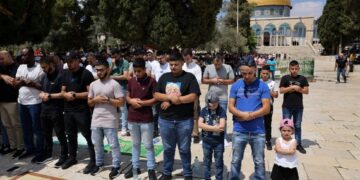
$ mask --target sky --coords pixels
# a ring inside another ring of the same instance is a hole
[[[292,5],[293,7],[291,11],[291,16],[312,16],[316,18],[314,19],[318,19],[321,15],[324,7],[326,3],[326,0],[292,0]]]

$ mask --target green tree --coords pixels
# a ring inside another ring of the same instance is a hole
[[[185,47],[195,47],[210,40],[215,28],[216,17],[222,4],[222,0],[210,0],[206,1],[186,0],[139,0],[135,1],[127,0],[100,0],[100,9],[105,18],[110,31],[113,35],[128,43],[137,45],[150,44],[160,47],[166,47],[178,45]]]
[[[254,5],[248,3],[247,0],[231,0],[227,6],[227,13],[224,20],[225,26],[228,27],[235,28],[236,30],[237,24],[237,3],[239,3],[239,8],[238,12],[239,20],[238,25],[239,23],[239,32],[243,37],[247,37],[247,41],[246,45],[249,50],[255,50],[256,46],[250,25],[250,21],[251,15],[254,9]]]
[[[52,22],[52,9],[55,3],[55,0],[45,0],[41,1],[25,0],[2,0],[0,3],[0,20],[1,24],[0,31],[0,45],[18,44],[23,43],[27,41],[36,42],[34,43],[41,42],[48,33]]]
[[[51,43],[54,50],[62,51],[72,49],[78,49],[82,48],[86,49],[95,47],[96,43],[93,42],[89,36],[91,36],[93,31],[92,26],[94,22],[93,21],[92,17],[97,14],[98,6],[98,0],[88,0],[84,1],[74,0],[57,0],[53,10],[54,17],[50,32],[46,38],[46,41]]]
[[[322,15],[318,21],[318,32],[321,42],[324,47],[332,52],[332,54],[336,53],[338,49],[337,47],[341,46],[354,41],[354,39],[359,38],[360,28],[360,13],[358,10],[360,6],[357,1],[353,0],[328,0],[326,4]]]

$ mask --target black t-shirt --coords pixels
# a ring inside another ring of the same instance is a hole
[[[47,75],[43,79],[41,83],[43,91],[50,94],[59,93],[61,92],[62,82],[62,74],[57,71],[56,70],[53,74]],[[60,111],[62,112],[64,104],[63,101],[63,99],[49,99],[49,101],[45,102],[42,103],[42,111],[54,111],[52,110]]]
[[[339,58],[335,60],[337,61],[336,62],[338,66],[338,68],[345,68],[346,66],[347,60],[344,58]]]
[[[291,108],[303,108],[303,97],[302,93],[296,92],[293,92],[289,93],[285,93],[284,95],[284,99],[282,107]],[[283,87],[288,87],[291,85],[297,85],[303,88],[309,86],[309,84],[307,80],[304,76],[300,75],[293,77],[290,75],[286,75],[282,77],[280,83],[280,88]]]
[[[183,71],[181,75],[176,77],[170,72],[163,74],[160,78],[156,87],[156,92],[169,95],[184,96],[193,93],[199,95],[201,94],[199,86],[195,77],[193,74]],[[184,104],[180,104],[178,105],[172,104],[168,109],[164,110],[160,109],[160,113],[159,114],[162,119],[169,120],[185,120],[191,118],[193,118],[194,114],[194,103],[188,103]]]
[[[10,85],[6,84],[3,80],[0,80],[0,102],[17,102],[18,94],[19,94],[19,90]],[[0,74],[2,74],[10,76],[14,78],[15,78],[18,67],[19,67],[18,64],[14,63],[8,66],[0,66]]]
[[[88,87],[93,80],[94,82],[94,78],[90,71],[86,70],[86,69],[82,67],[76,72],[72,72],[68,70],[64,70],[62,80],[62,85],[67,87],[66,88],[66,92],[74,91],[74,92],[78,93],[87,91],[87,85]],[[76,99],[73,101],[64,101],[64,110],[67,111],[85,111],[89,110],[89,105],[88,107],[87,99]]]
[[[219,106],[218,107],[216,110],[212,111],[207,107],[205,107],[201,110],[200,115],[204,120],[204,123],[211,126],[219,125],[221,117],[222,118],[227,119],[225,110]],[[217,143],[221,144],[224,143],[224,132],[219,133],[215,132],[211,132],[203,130],[201,134],[204,142],[213,143]]]

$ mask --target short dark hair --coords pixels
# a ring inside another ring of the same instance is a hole
[[[192,50],[189,48],[184,48],[182,51],[182,55],[185,56],[189,55],[192,56],[193,54],[192,55]]]
[[[222,54],[216,54],[213,60],[217,59],[215,60],[221,60],[223,63],[224,59],[224,56],[223,58]]]
[[[98,59],[96,63],[96,66],[102,66],[102,65],[106,67],[107,68],[109,68],[109,62],[105,59]]]
[[[145,70],[145,60],[142,58],[136,58],[133,62],[133,68],[144,68]]]
[[[55,61],[55,56],[44,56],[46,57],[42,56],[40,58],[40,64],[48,64],[46,65],[52,64],[56,64]]]
[[[265,70],[270,71],[270,66],[268,65],[264,65],[261,69],[261,70]]]
[[[290,68],[291,66],[295,66],[299,65],[298,61],[294,60],[292,60],[289,64]]]
[[[170,61],[183,61],[184,60],[182,55],[178,52],[173,52],[170,56],[169,62]]]
[[[111,49],[111,55],[120,54],[120,50],[118,48],[115,48]]]

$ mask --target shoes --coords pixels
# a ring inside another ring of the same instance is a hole
[[[162,176],[158,179],[161,180],[170,180],[173,178],[171,177],[173,176],[169,175],[162,174]]]
[[[228,140],[224,139],[224,147],[228,147],[232,145],[232,143],[227,141]]]
[[[127,132],[127,130],[122,130],[120,134],[122,136],[130,136],[130,134],[131,133]]]
[[[21,150],[16,150],[15,152],[12,156],[12,158],[16,158],[23,154],[25,151],[25,149],[19,149]]]
[[[93,171],[96,166],[95,162],[94,161],[90,161],[86,167],[84,168],[83,172],[84,174],[88,174],[92,172],[93,172]]]
[[[67,156],[60,156],[59,160],[55,163],[55,167],[57,168],[61,166],[65,163],[68,158]]]
[[[9,145],[3,145],[1,149],[1,154],[4,155],[5,155],[12,152],[16,150],[17,149],[11,149]]]
[[[300,145],[297,145],[296,149],[301,153],[304,154],[306,154],[306,150],[304,149],[302,145],[298,144]]]
[[[109,175],[109,179],[115,179],[119,174],[120,176],[120,167],[113,167],[111,170],[110,174]]]
[[[31,163],[42,164],[51,160],[52,160],[52,156],[49,154],[40,154],[36,156],[31,160]]]
[[[89,173],[93,176],[101,172],[104,168],[104,166],[103,165],[99,166],[97,166],[97,165],[93,167],[91,173]]]
[[[77,160],[73,157],[68,158],[62,165],[61,164],[62,169],[67,169],[72,166],[76,164],[77,164]]]
[[[272,145],[270,141],[266,141],[266,144],[267,150],[272,150]]]
[[[24,159],[34,155],[34,153],[32,152],[26,151],[19,156],[18,157],[19,161],[21,159]]]
[[[133,167],[131,167],[127,172],[126,170],[124,177],[127,179],[133,177]],[[141,172],[139,168],[136,169],[137,174],[141,174]]]
[[[156,175],[155,170],[151,169],[149,170],[148,171],[148,176],[149,180],[157,180],[157,176]]]
[[[200,140],[199,136],[193,136],[193,142],[194,144],[198,144],[200,141]]]
[[[184,179],[187,180],[193,180],[193,177],[191,176],[185,176]]]
[[[341,82],[337,81],[336,84],[339,84]]]

